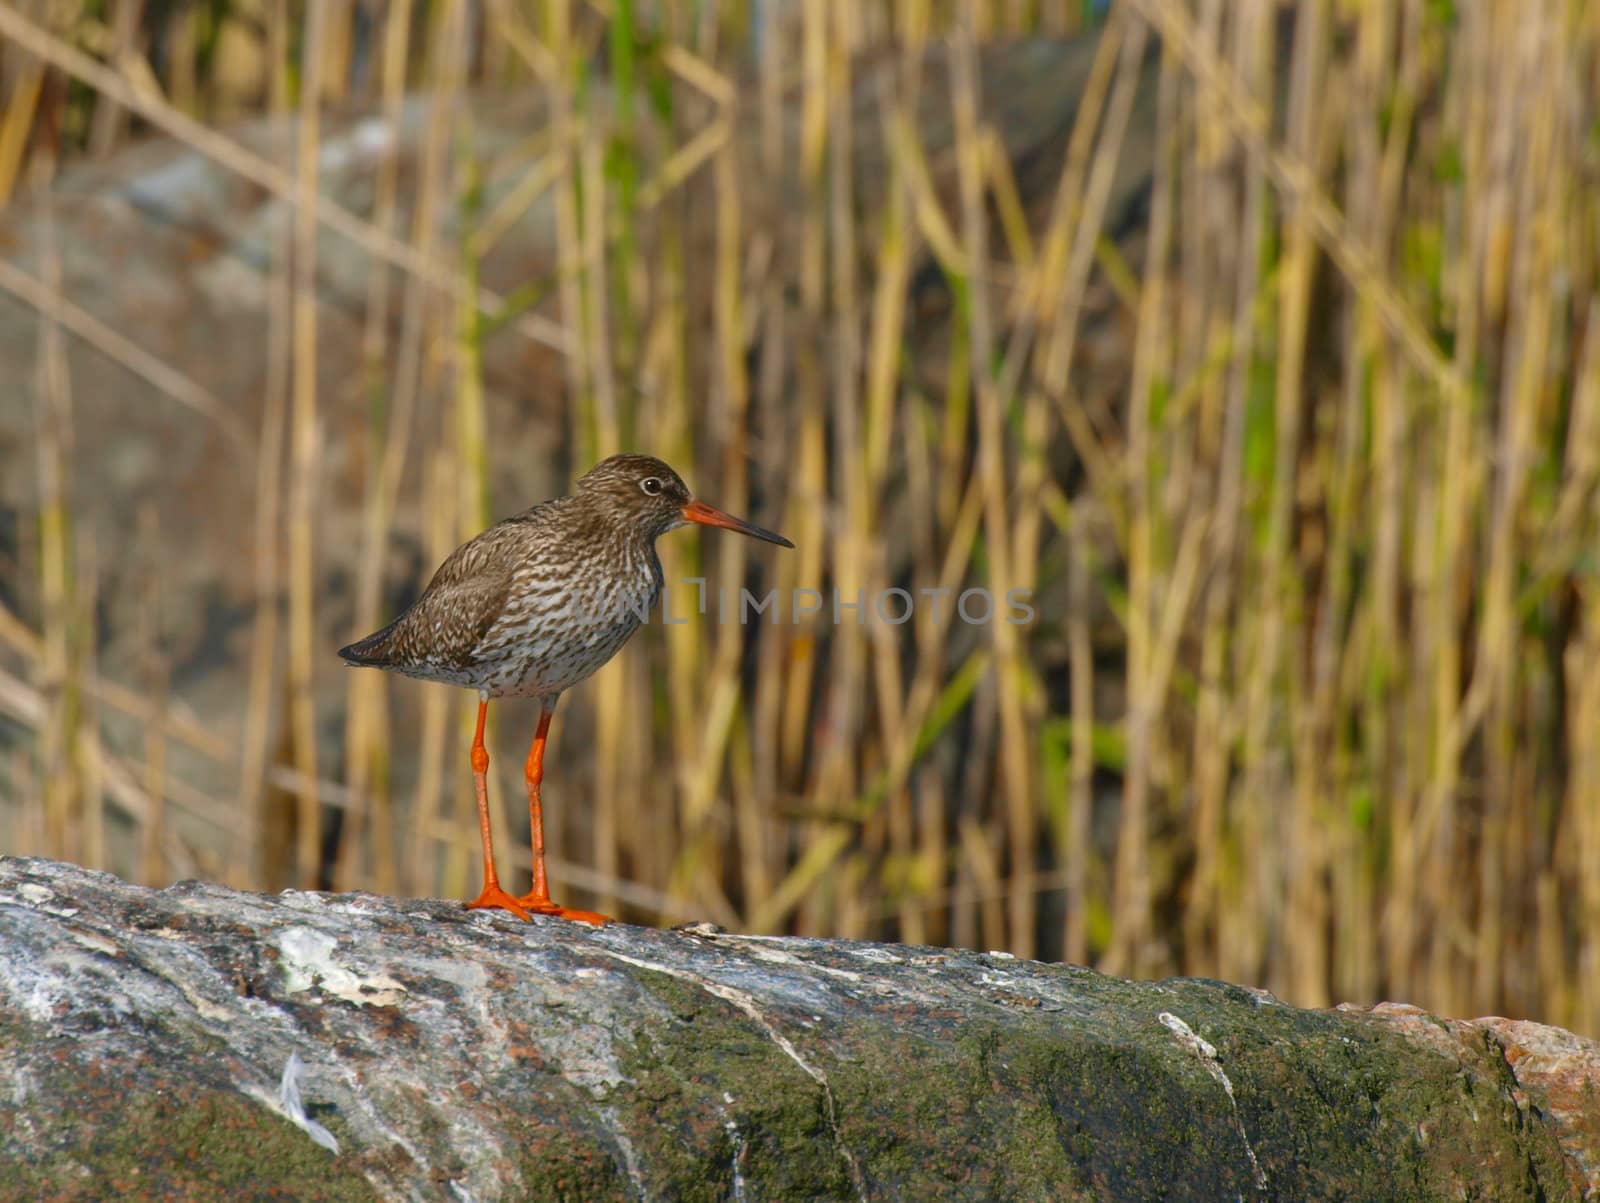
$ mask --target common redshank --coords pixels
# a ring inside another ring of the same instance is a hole
[[[726,528],[789,548],[794,545],[781,536],[694,499],[679,475],[661,459],[628,453],[603,460],[578,480],[576,494],[546,501],[497,524],[458,548],[444,561],[420,597],[390,624],[338,652],[350,666],[369,666],[477,690],[480,699],[471,757],[483,854],[485,886],[468,908],[501,908],[527,920],[534,912],[602,925],[609,917],[558,905],[548,896],[541,799],[544,747],[558,696],[609,661],[646,618],[664,583],[654,540],[667,531],[691,523]],[[507,696],[538,697],[542,710],[525,765],[533,860],[532,891],[517,899],[499,886],[487,800],[488,755],[483,738],[489,700]]]

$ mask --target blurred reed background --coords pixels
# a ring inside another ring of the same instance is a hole
[[[332,649],[392,616],[455,544],[621,448],[662,454],[709,500],[790,535],[792,555],[680,532],[661,541],[668,579],[783,592],[780,622],[655,624],[563,704],[546,788],[557,883],[567,900],[645,921],[976,945],[1140,975],[1192,973],[1263,985],[1302,1005],[1401,997],[1455,1014],[1524,1014],[1600,1036],[1600,311],[1593,308],[1600,215],[1600,9],[1581,0],[1372,2],[940,0],[211,0],[16,1],[0,11],[0,182],[10,337],[0,588],[0,850],[65,857],[159,884],[192,874],[234,883],[466,897],[477,876],[465,692],[341,669]],[[107,319],[103,293],[140,285],[116,260],[72,270],[74,219],[157,206],[120,187],[113,166],[157,138],[250,189],[252,254],[216,255],[237,232],[216,219],[177,261],[250,265],[242,340],[219,342],[224,320],[155,287]],[[1032,590],[1034,623],[966,625],[921,604],[906,625],[792,616],[789,590],[887,590]],[[518,768],[534,714],[504,703],[491,732],[499,846],[527,868]],[[113,438],[154,448],[125,493],[94,457]],[[537,228],[548,270],[506,279],[511,232]],[[529,96],[539,119],[497,138],[492,98]]]

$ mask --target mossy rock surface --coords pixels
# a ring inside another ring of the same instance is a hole
[[[12,1101],[0,1114],[0,1197],[22,1199],[945,1199],[1578,1199],[1597,1186],[1594,1121],[1583,1104],[1600,1081],[1600,1048],[1552,1028],[1438,1020],[1411,1009],[1299,1011],[1263,994],[1212,981],[1127,982],[1080,969],[957,950],[521,921],[440,902],[292,893],[272,898],[187,883],[159,893],[51,861],[0,860],[0,1064]],[[291,1056],[299,1058],[298,1104],[281,1093]],[[1564,1049],[1559,1076],[1540,1050]]]

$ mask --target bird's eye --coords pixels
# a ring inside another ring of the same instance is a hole
[[[641,483],[641,487],[645,493],[652,496],[658,495],[662,492],[663,486],[661,479],[650,477],[644,479]]]

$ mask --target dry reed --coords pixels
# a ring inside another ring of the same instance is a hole
[[[1267,985],[1301,1004],[1401,995],[1454,1012],[1521,1012],[1600,1034],[1600,567],[1600,372],[1595,191],[1600,12],[1583,5],[1134,0],[1112,6],[916,0],[703,5],[643,0],[415,0],[387,5],[363,38],[337,0],[274,1],[254,24],[244,4],[170,10],[119,3],[43,19],[1,8],[0,196],[13,196],[49,156],[101,156],[158,130],[268,191],[291,217],[271,255],[258,418],[85,312],[39,247],[39,271],[0,263],[0,287],[40,313],[32,494],[11,610],[0,610],[0,710],[37,738],[7,755],[11,849],[72,855],[158,881],[225,857],[232,881],[463,894],[476,870],[461,700],[443,690],[333,674],[330,649],[379,623],[422,582],[394,577],[397,534],[433,563],[542,482],[630,445],[662,453],[708,497],[789,534],[799,550],[769,562],[736,541],[663,540],[673,615],[694,609],[687,578],[706,577],[710,615],[651,629],[563,705],[549,776],[557,885],[642,919],[978,944],[1142,974],[1197,972]],[[237,745],[185,713],[152,625],[148,679],[108,680],[94,598],[118,575],[113,544],[78,527],[63,339],[97,347],[254,456],[250,657],[231,672],[241,698]],[[382,158],[364,207],[320,193],[319,169],[332,102],[365,107],[397,130],[408,92],[431,97],[412,168]],[[1041,165],[1008,149],[1007,38],[1055,36],[1097,22],[1099,43],[1058,49],[1076,84]],[[367,253],[360,382],[332,393],[318,388],[319,232]],[[294,120],[295,144],[281,162],[248,149],[221,126],[240,96],[222,48],[251,46],[255,108]],[[472,90],[538,89],[545,123],[498,158],[480,152]],[[560,397],[505,398],[484,365],[494,338],[559,351]],[[491,733],[501,845],[517,866],[523,711],[507,705]],[[551,274],[504,295],[484,286],[508,231],[548,221]],[[1034,598],[1032,624],[952,622],[955,594],[976,587]],[[717,622],[717,586],[779,590],[778,621]],[[496,455],[525,406],[544,417],[537,468]],[[899,627],[872,618],[889,588],[946,599]],[[294,806],[292,863],[261,864],[265,829]],[[208,794],[179,769],[214,761],[233,786]],[[825,590],[820,611],[795,613],[795,590]],[[144,726],[143,748],[115,735],[126,714]],[[829,605],[863,594],[869,622]]]

